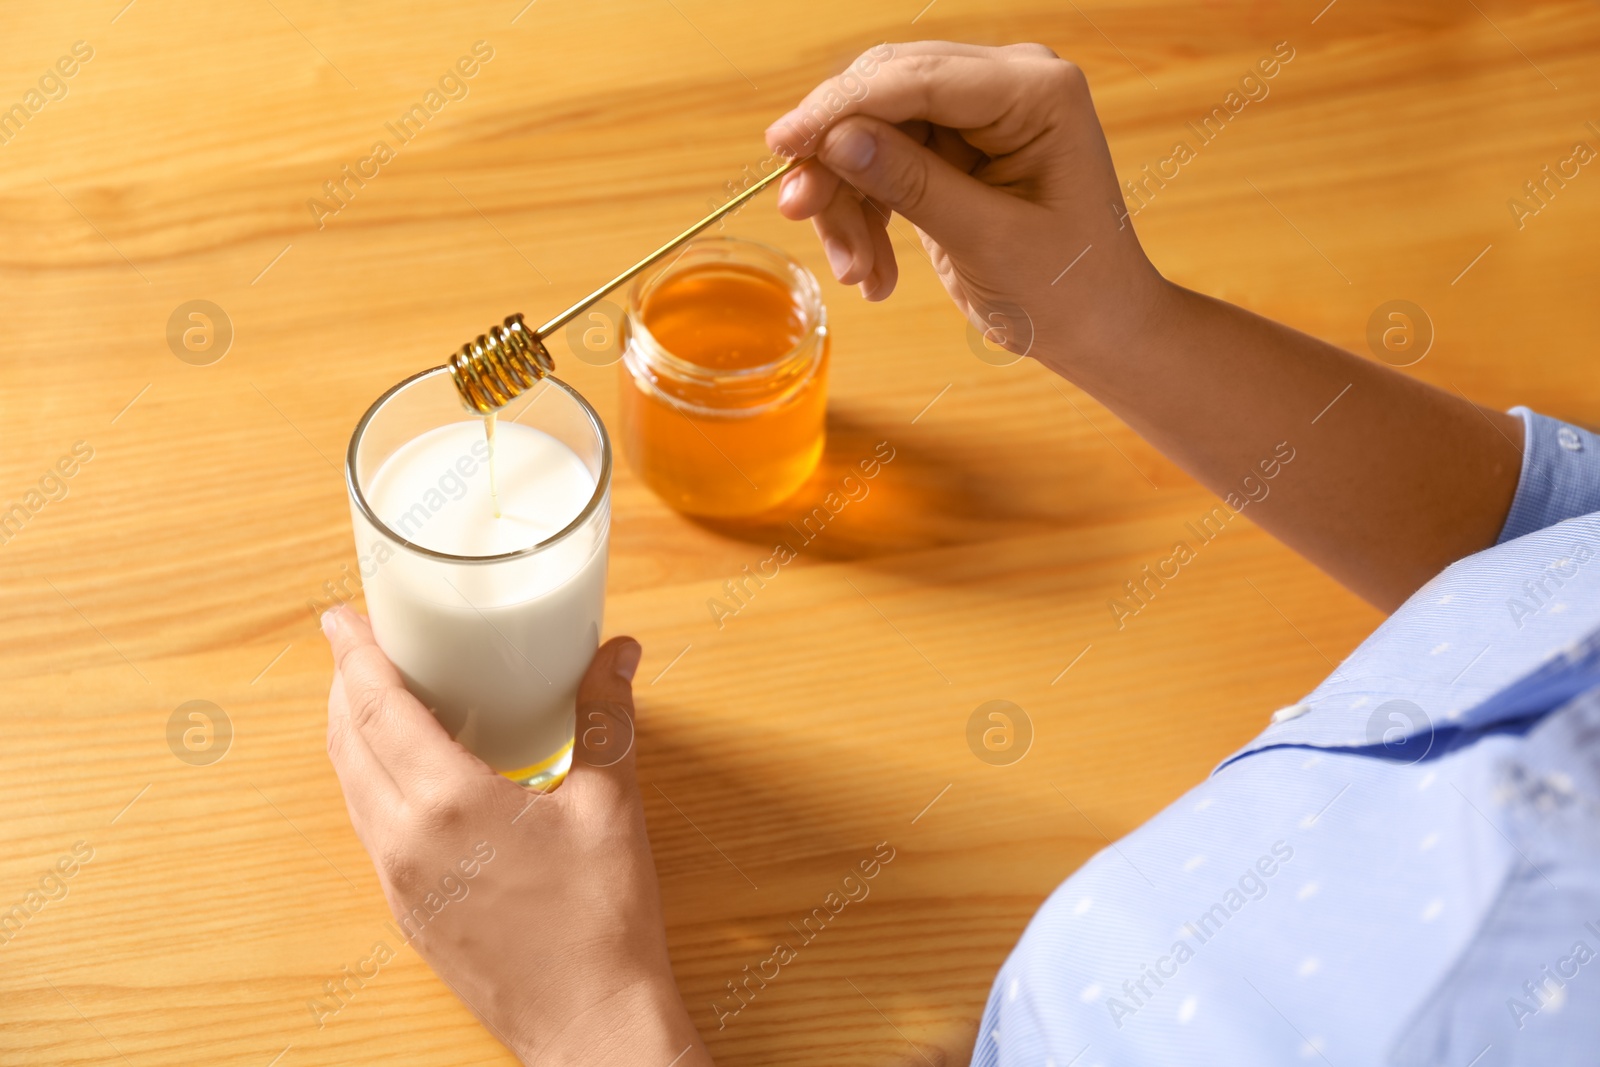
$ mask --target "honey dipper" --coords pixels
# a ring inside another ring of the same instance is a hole
[[[451,355],[448,365],[455,384],[468,410],[489,416],[554,370],[554,362],[542,341],[608,293],[623,284],[728,213],[744,204],[767,186],[812,157],[793,157],[717,208],[654,251],[533,331],[528,328],[521,313],[512,315]]]

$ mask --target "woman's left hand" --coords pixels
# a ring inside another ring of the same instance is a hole
[[[710,1064],[678,993],[668,958],[656,877],[635,774],[631,681],[642,650],[631,638],[614,638],[599,649],[579,688],[573,768],[558,790],[542,794],[520,788],[464,749],[404,686],[400,674],[378,648],[366,619],[351,610],[337,608],[322,619],[336,661],[329,701],[328,746],[356,832],[371,857],[396,922],[428,964],[525,1064]]]

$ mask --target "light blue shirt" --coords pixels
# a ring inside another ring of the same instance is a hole
[[[1600,438],[1518,407],[1526,433],[1521,479],[1499,544],[1449,567],[1412,596],[1303,701],[1279,712],[1263,733],[1147,824],[1093,857],[1042,905],[995,980],[974,1051],[975,1067],[1120,1067],[1149,1064],[1451,1065],[1459,1067],[1600,1062]]]

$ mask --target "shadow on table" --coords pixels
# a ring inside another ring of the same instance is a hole
[[[922,435],[912,442],[907,426],[889,427],[830,410],[825,452],[813,476],[792,496],[769,512],[743,519],[692,518],[697,525],[726,537],[767,548],[781,542],[806,555],[829,560],[857,559],[892,552],[971,543],[1060,526],[1069,515],[1026,491],[1029,474],[997,462],[995,457]]]
[[[639,775],[678,985],[693,1020],[721,1063],[784,1063],[795,1057],[796,1035],[809,1031],[819,1011],[831,1017],[830,1035],[810,1037],[807,1048],[870,1048],[875,1063],[966,1063],[993,976],[1034,908],[1060,876],[1020,891],[1005,864],[1018,862],[1015,849],[977,857],[996,880],[980,901],[951,889],[939,870],[949,847],[905,824],[903,811],[924,802],[920,792],[898,803],[879,789],[860,791],[860,759],[835,758],[818,738],[773,754],[771,731],[746,731],[705,721],[690,708],[653,700],[640,718]],[[826,918],[811,944],[797,927],[864,857],[875,855],[878,841],[892,846],[894,860],[865,885],[870,893],[834,920]],[[797,950],[798,959],[738,1000],[728,989],[782,941]],[[884,1026],[874,1002],[899,1020],[899,1031]],[[739,1011],[722,1020],[713,1004]],[[930,926],[940,931],[935,945],[924,936]],[[998,921],[993,893],[1004,896]]]

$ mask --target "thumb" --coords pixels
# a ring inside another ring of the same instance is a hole
[[[823,164],[865,195],[899,213],[946,248],[957,252],[976,249],[994,231],[993,217],[1011,198],[961,171],[893,125],[872,117],[848,116],[828,130],[816,154]]]
[[[597,774],[632,782],[634,772],[634,707],[631,682],[643,653],[640,644],[630,637],[616,637],[599,648],[578,688],[572,768],[573,778],[585,778]]]

